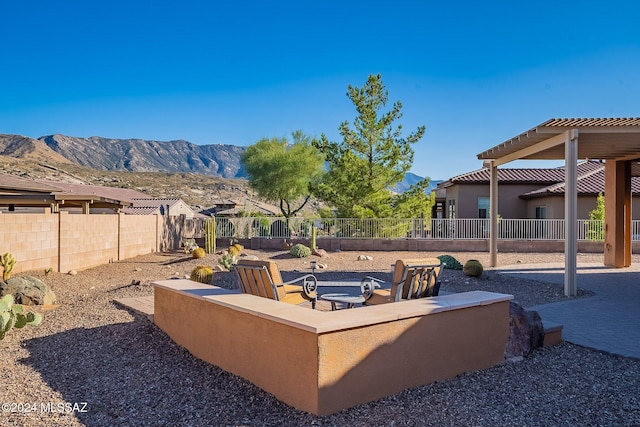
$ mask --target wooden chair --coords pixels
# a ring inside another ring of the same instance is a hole
[[[442,264],[440,260],[436,258],[430,258],[428,259],[404,260],[397,260],[395,266],[392,281],[390,287],[385,287],[388,283],[373,277],[367,277],[362,279],[361,286],[362,293],[365,298],[365,305],[373,305],[427,297],[438,296],[440,285],[440,273],[442,269]]]
[[[239,287],[242,292],[291,304],[299,305],[307,302],[311,302],[313,308],[315,308],[317,297],[317,280],[315,276],[311,274],[305,275],[291,281],[283,282],[278,268],[276,263],[272,261],[250,260],[241,259],[235,266],[236,271],[239,279]]]

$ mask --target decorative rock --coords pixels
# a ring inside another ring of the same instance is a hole
[[[142,268],[138,267],[136,269],[135,267],[133,271],[137,272],[142,271]]]
[[[544,338],[544,330],[541,318],[536,311],[525,310],[522,306],[512,301],[511,300],[510,305],[509,337],[505,351],[505,358],[510,359],[529,356],[535,350],[543,346]]]
[[[319,269],[325,269],[327,268],[327,264],[317,263],[316,267]]]
[[[374,259],[370,256],[366,255],[359,255],[357,259],[360,261],[368,260],[372,260]]]
[[[4,282],[0,282],[0,296],[12,294],[17,304],[30,305],[51,305],[56,303],[56,297],[52,290],[43,281],[31,276],[23,276],[19,277],[13,277]]]
[[[241,254],[241,255],[244,259],[251,260],[259,260],[258,256],[252,255]]]
[[[78,274],[76,270],[70,270],[68,273],[69,275],[74,276]]]
[[[324,257],[328,256],[328,255],[326,251],[327,250],[316,248],[317,249],[313,250],[313,255],[319,256],[320,257]]]

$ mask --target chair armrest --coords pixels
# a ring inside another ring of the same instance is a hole
[[[370,276],[367,276],[361,280],[361,293],[363,297],[367,300],[372,296],[375,289],[383,287],[381,285],[387,282]]]
[[[282,285],[297,285],[302,286],[303,291],[308,299],[315,300],[317,296],[316,289],[317,291],[317,281],[316,277],[312,274],[308,274],[284,283]]]

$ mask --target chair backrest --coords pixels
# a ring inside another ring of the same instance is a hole
[[[421,259],[397,260],[395,265],[391,289],[390,292],[395,301],[437,296],[439,292],[439,276],[442,269],[442,264],[440,260],[436,258]]]
[[[235,266],[239,281],[239,287],[242,292],[276,300],[283,298],[285,294],[282,285],[282,279],[276,263],[272,261],[252,260],[241,259]]]

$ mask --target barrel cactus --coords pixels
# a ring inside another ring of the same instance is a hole
[[[191,253],[192,257],[196,259],[202,258],[205,257],[205,250],[202,248],[198,247],[194,249],[193,249]]]
[[[244,247],[238,243],[235,243],[229,247],[228,252],[236,256],[240,255],[244,249]]]
[[[475,277],[480,277],[483,272],[483,265],[477,260],[473,259],[466,262],[463,267],[463,272],[466,276]]]
[[[190,277],[191,280],[202,283],[209,284],[211,283],[213,276],[213,270],[211,267],[204,265],[198,265],[192,270]]]
[[[443,267],[446,269],[458,270],[462,270],[463,268],[462,264],[452,256],[448,255],[441,255],[437,257],[443,264]]]
[[[304,245],[299,243],[300,244],[296,244],[289,250],[290,254],[296,257],[301,258],[310,256],[312,252],[310,248]]]

